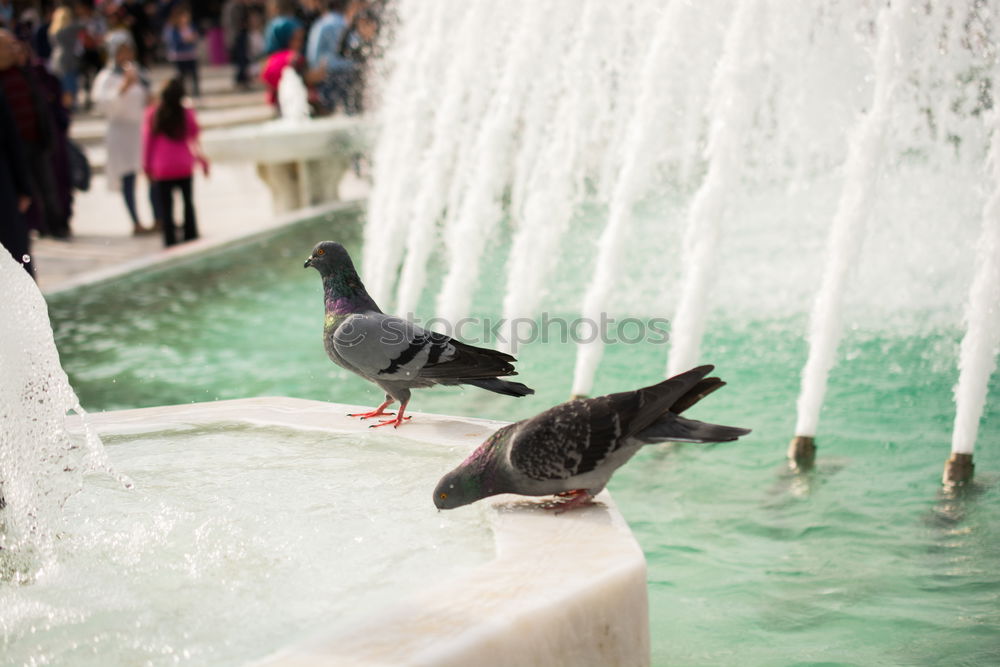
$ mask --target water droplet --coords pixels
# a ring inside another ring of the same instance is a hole
[[[22,263],[25,264],[29,263],[31,260],[31,258],[29,254],[24,254],[22,257]]]

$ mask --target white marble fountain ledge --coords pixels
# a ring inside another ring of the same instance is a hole
[[[274,212],[279,213],[337,200],[339,196],[339,185],[354,156],[366,152],[369,146],[371,122],[365,116],[337,116],[312,119],[278,119],[259,124],[213,129],[203,133],[199,140],[207,156],[214,162],[255,163],[259,175],[271,190]]]
[[[645,557],[606,490],[595,505],[557,515],[538,506],[544,500],[502,495],[486,500],[493,511],[488,512],[496,543],[496,559],[431,590],[423,590],[347,627],[333,627],[309,640],[288,647],[255,664],[261,666],[301,667],[325,665],[462,667],[523,666],[644,666],[650,659]],[[255,398],[101,413],[89,417],[101,433],[130,433],[181,424],[243,422],[345,433],[367,433],[368,424],[345,415],[366,408],[291,398]],[[444,446],[474,448],[504,422],[416,413],[413,420],[396,433],[401,437]]]

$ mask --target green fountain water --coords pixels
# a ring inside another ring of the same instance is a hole
[[[729,385],[692,410],[692,416],[754,428],[752,435],[736,443],[713,446],[678,445],[646,448],[611,481],[610,488],[648,557],[654,664],[822,664],[995,665],[1000,658],[1000,580],[994,566],[1000,556],[1000,516],[995,512],[1000,478],[1000,407],[990,402],[981,425],[976,484],[958,498],[940,492],[941,464],[947,453],[955,406],[951,397],[960,330],[935,324],[913,330],[859,326],[848,331],[830,379],[818,466],[811,474],[791,475],[784,458],[806,345],[802,337],[805,315],[755,319],[721,318],[707,334],[702,351]],[[301,269],[302,259],[317,240],[333,237],[358,250],[357,216],[306,221],[266,238],[166,269],[133,274],[114,282],[52,296],[48,302],[63,364],[85,408],[93,411],[262,395],[279,395],[375,405],[382,397],[374,387],[332,365],[322,352],[322,287],[313,272]],[[514,400],[474,389],[442,388],[414,393],[413,410],[505,419],[526,417],[567,398],[576,356],[576,343],[551,340],[524,345],[518,352],[520,378],[539,391],[535,396]],[[663,344],[609,345],[594,390],[603,394],[657,381],[663,368]],[[477,286],[476,310],[486,316],[503,295],[487,275]]]

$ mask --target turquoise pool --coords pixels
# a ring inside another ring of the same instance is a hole
[[[689,445],[647,448],[611,482],[611,490],[648,557],[654,664],[697,665],[1000,665],[1000,490],[1000,385],[994,377],[976,451],[977,481],[973,491],[955,499],[941,495],[939,480],[950,442],[959,330],[932,326],[913,334],[860,327],[849,330],[833,373],[820,427],[818,468],[808,475],[790,476],[783,462],[792,431],[800,368],[806,357],[804,314],[748,320],[718,315],[711,321],[701,354],[730,385],[693,410],[692,416],[754,428],[754,434],[737,443],[705,447]],[[377,405],[382,395],[373,387],[333,366],[323,354],[321,285],[314,271],[303,270],[302,261],[317,240],[337,239],[356,252],[360,244],[359,212],[307,221],[262,238],[161,270],[143,271],[112,282],[50,296],[50,313],[63,364],[86,409],[105,410],[263,395],[281,395]],[[566,398],[577,350],[573,342],[552,341],[528,345],[518,353],[521,376],[538,394],[518,401],[470,388],[416,392],[412,410],[506,419],[526,417]],[[649,343],[608,347],[594,389],[601,394],[657,381],[663,371],[666,346]],[[496,313],[498,281],[487,271],[476,298],[480,316]],[[428,295],[421,312],[433,308]]]

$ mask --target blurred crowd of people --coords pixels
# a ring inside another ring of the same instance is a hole
[[[172,220],[172,192],[179,189],[184,200],[184,241],[198,237],[189,183],[196,163],[209,170],[197,142],[198,129],[193,110],[181,107],[185,87],[180,75],[192,79],[192,91],[197,93],[197,55],[180,43],[187,39],[197,45],[188,3],[179,1],[79,0],[41,7],[31,4],[18,12],[10,0],[0,0],[0,243],[34,276],[30,247],[33,236],[69,240],[75,190],[89,189],[90,167],[85,153],[68,138],[73,113],[96,106],[107,119],[105,176],[110,189],[121,193],[136,235],[162,230],[166,246],[176,242]],[[162,59],[175,62],[179,76],[169,82],[154,105],[146,63]],[[154,223],[147,227],[140,223],[135,200],[136,176],[141,172],[147,176]]]
[[[269,90],[276,88],[275,74],[280,75],[286,65],[291,65],[309,87],[315,114],[338,112],[357,113],[364,107],[364,71],[376,47],[385,0],[149,0],[37,0],[33,2],[0,0],[0,26],[10,29],[60,81],[66,105],[72,112],[80,103],[85,110],[92,107],[91,83],[109,58],[108,41],[128,35],[134,47],[136,63],[147,68],[157,63],[172,63],[194,97],[200,97],[199,62],[205,59],[215,64],[232,63],[235,86],[250,88],[255,78],[261,78]]]
[[[120,193],[136,235],[162,230],[165,245],[176,243],[172,219],[174,190],[184,201],[183,239],[198,238],[190,181],[197,164],[208,174],[208,167],[197,142],[198,126],[193,109],[181,105],[186,92],[200,98],[199,62],[231,63],[234,87],[244,90],[263,83],[268,101],[278,108],[277,90],[282,76],[295,75],[306,85],[312,115],[357,114],[365,109],[365,71],[377,48],[384,0],[0,0],[0,243],[33,274],[29,245],[33,236],[70,239],[74,191],[89,188],[90,171],[85,153],[68,138],[73,114],[97,110],[107,119],[105,176],[109,189]],[[141,173],[147,177],[153,221],[148,227],[141,224],[136,203],[136,179]],[[177,72],[156,98],[151,92],[150,66],[171,64]],[[169,103],[170,112],[157,112]]]
[[[178,70],[187,73],[192,69],[186,61],[197,60],[196,51],[200,37],[194,27],[196,20],[203,20],[208,26],[212,15],[208,6],[219,3],[182,0],[58,0],[43,2],[30,2],[18,13],[0,11],[0,25],[10,30],[22,41],[30,45],[33,55],[59,79],[67,107],[75,112],[79,101],[86,110],[92,106],[91,86],[96,75],[109,60],[108,44],[128,38],[133,46],[136,61],[142,68],[161,62],[177,62]],[[214,39],[221,42],[221,29],[215,29],[219,34]],[[193,16],[196,7],[202,10]]]
[[[261,3],[250,0],[228,0],[223,12],[223,24],[232,38],[237,85],[246,83],[248,75],[242,66],[263,55],[261,77],[267,87],[269,102],[278,106],[277,88],[287,67],[296,73],[307,87],[313,116],[341,112],[351,115],[362,112],[365,107],[365,76],[368,63],[377,48],[384,2],[379,0],[269,0],[266,4],[267,22],[261,35],[258,29]]]

